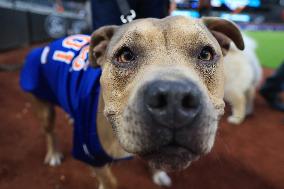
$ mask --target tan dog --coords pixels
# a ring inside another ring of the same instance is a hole
[[[241,34],[236,26],[232,23],[223,19],[213,18],[193,19],[182,17],[168,17],[164,19],[141,19],[122,26],[108,26],[100,28],[92,34],[89,56],[91,65],[101,67],[102,73],[100,80],[101,90],[98,112],[105,112],[97,114],[97,131],[104,150],[111,156],[115,158],[125,157],[131,154],[137,155],[148,161],[152,168],[168,170],[181,170],[189,166],[192,161],[209,152],[213,146],[219,118],[224,113],[224,103],[223,99],[224,89],[223,56],[228,49],[231,39],[239,49],[245,49]],[[60,162],[61,155],[56,147],[54,130],[54,106],[35,97],[34,103],[38,105],[37,112],[38,116],[41,120],[47,139],[47,150],[46,163],[52,164]],[[101,189],[116,188],[116,179],[111,173],[108,165],[100,168],[94,167]]]
[[[255,41],[247,36],[243,35],[246,48],[242,51],[238,50],[232,42],[230,49],[228,53],[224,59],[225,77],[225,101],[229,102],[232,107],[232,115],[228,118],[228,122],[235,124],[239,124],[243,122],[246,115],[252,114],[253,110],[253,104],[256,88],[261,81],[262,71],[259,61],[256,55],[256,45]]]

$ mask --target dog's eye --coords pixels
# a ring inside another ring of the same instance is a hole
[[[128,48],[121,48],[123,49],[119,50],[116,56],[116,61],[119,63],[128,63],[135,60],[135,57],[133,52]]]
[[[205,46],[201,51],[198,57],[199,60],[208,61],[209,61],[213,60],[214,56],[214,53],[212,48],[208,46]]]

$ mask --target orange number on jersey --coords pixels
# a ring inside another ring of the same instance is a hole
[[[74,52],[70,51],[66,51],[68,52],[56,50],[54,53],[52,59],[53,57],[53,60],[59,61],[63,62],[67,64],[70,64],[75,55],[74,56]]]
[[[87,59],[89,49],[89,45],[88,45],[84,47],[81,51],[78,57],[75,58],[72,65],[72,69],[75,71],[78,71],[84,68],[88,68],[86,67],[88,66]]]
[[[75,35],[68,37],[67,38],[63,40],[62,45],[63,47],[71,49],[78,51],[85,45],[90,42],[90,36],[78,34],[76,35]]]

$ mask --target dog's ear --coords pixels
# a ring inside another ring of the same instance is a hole
[[[229,49],[230,47],[230,42],[233,41],[238,49],[243,50],[245,49],[243,38],[241,33],[237,25],[230,21],[216,17],[203,17],[202,20],[205,25],[216,39],[220,45],[222,50],[223,55],[225,55]]]
[[[118,26],[112,25],[110,26],[105,26],[98,29],[92,33],[91,37],[89,53],[89,61],[91,66],[96,67],[101,66],[101,62],[100,61],[104,55],[107,48],[108,44],[110,41]]]

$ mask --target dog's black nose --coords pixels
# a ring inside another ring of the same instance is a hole
[[[146,113],[152,117],[157,123],[170,128],[179,128],[190,124],[200,111],[201,109],[201,93],[197,86],[193,83],[189,81],[155,81],[150,83],[145,87],[144,100],[145,105]]]

